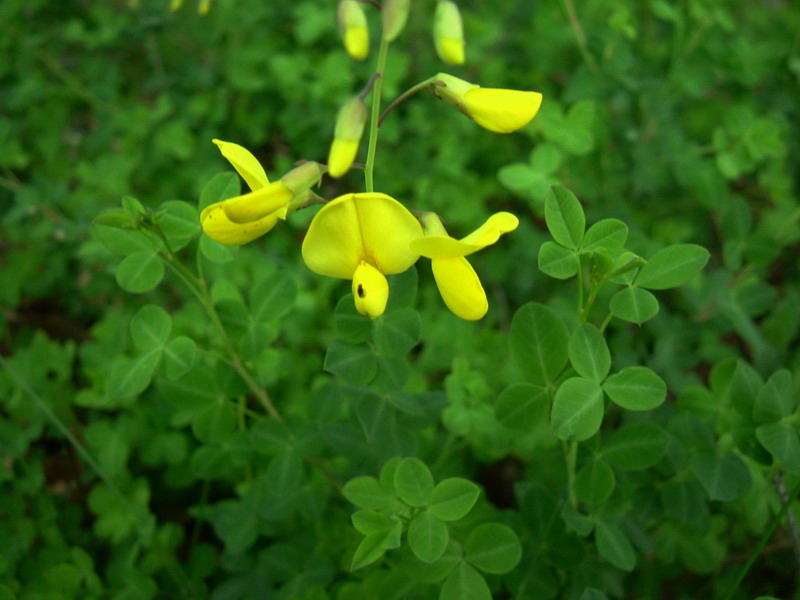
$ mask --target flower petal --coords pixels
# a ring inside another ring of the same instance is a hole
[[[267,185],[255,191],[217,203],[223,207],[229,219],[234,222],[243,224],[251,222],[283,209],[282,219],[285,215],[287,203],[293,198],[293,193],[279,181]]]
[[[277,212],[265,216],[257,220],[245,223],[237,223],[230,220],[225,211],[222,203],[216,203],[203,210],[201,214],[201,221],[204,233],[212,239],[222,244],[236,246],[246,244],[263,235],[273,228],[280,217]]]
[[[303,260],[310,269],[319,274],[349,280],[364,257],[364,252],[359,221],[354,201],[355,194],[348,194],[337,198],[325,205],[312,220],[302,246]]]
[[[361,262],[368,262],[385,274],[401,273],[417,261],[419,255],[408,249],[410,241],[422,235],[422,229],[415,217],[397,201],[387,195],[379,193],[360,193],[341,196],[330,202],[319,211],[312,221],[302,247],[303,258],[309,268],[316,273],[349,280]]]
[[[502,234],[512,231],[518,226],[518,218],[509,212],[499,212],[489,217],[485,223],[469,235],[459,240],[444,235],[429,235],[413,240],[410,244],[410,250],[430,259],[464,257],[495,243]]]
[[[387,279],[378,269],[367,263],[361,262],[354,272],[353,277],[352,289],[356,308],[360,314],[367,315],[373,319],[383,314],[388,300],[389,288]]]
[[[252,153],[245,148],[237,144],[223,141],[214,138],[212,142],[218,146],[222,154],[232,165],[249,186],[251,190],[255,191],[265,186],[269,183],[267,176],[262,166]]]
[[[476,273],[465,257],[457,257],[432,260],[432,270],[440,293],[447,307],[457,316],[466,320],[478,320],[484,316],[488,310],[488,302],[484,290]]]
[[[481,248],[496,243],[500,236],[504,234],[515,230],[519,224],[519,219],[514,215],[508,212],[503,211],[494,214],[489,217],[486,222],[473,232],[460,240],[464,244]]]
[[[519,129],[531,121],[539,110],[542,100],[542,94],[535,92],[486,88],[475,88],[468,91],[464,97],[467,112],[480,126],[497,133],[510,133]]]
[[[363,193],[354,195],[363,241],[366,260],[374,265],[385,274],[397,274],[405,271],[418,260],[419,255],[409,249],[410,242],[424,234],[418,220],[400,203],[387,195],[379,193]]]

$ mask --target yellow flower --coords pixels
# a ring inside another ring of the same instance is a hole
[[[420,256],[409,249],[410,242],[423,234],[419,221],[401,204],[383,193],[351,193],[339,197],[326,204],[313,219],[302,245],[303,260],[312,271],[319,274],[342,279],[351,279],[356,308],[359,313],[375,318],[383,314],[388,299],[389,289],[385,275],[401,273],[414,264]]]
[[[436,214],[428,213],[422,217],[426,235],[410,242],[410,249],[414,252],[431,259],[432,271],[441,295],[448,308],[459,317],[466,320],[477,320],[483,317],[488,309],[488,302],[479,278],[465,256],[473,253],[495,243],[501,235],[516,229],[519,222],[516,216],[507,212],[494,213],[480,228],[460,240],[449,237]]]
[[[322,174],[322,169],[318,163],[308,162],[287,173],[282,179],[276,182],[270,182],[262,166],[250,152],[240,145],[214,139],[214,143],[219,147],[220,151],[247,183],[252,192],[209,205],[201,213],[200,218],[204,232],[215,241],[227,245],[243,245],[270,231],[280,219],[285,219],[290,201],[307,197],[308,189],[318,181]]]
[[[436,84],[433,88],[438,96],[446,100],[485,129],[498,133],[511,133],[521,128],[531,121],[537,114],[542,102],[542,94],[535,92],[487,88],[483,88],[447,74],[441,73],[434,78]]]
[[[340,0],[337,11],[337,19],[346,52],[354,60],[364,60],[368,54],[369,48],[369,34],[366,16],[360,2],[356,0]]]
[[[450,0],[438,0],[436,8],[434,26],[434,41],[437,54],[446,63],[452,65],[462,65],[465,61],[463,26],[461,16],[457,5]]]

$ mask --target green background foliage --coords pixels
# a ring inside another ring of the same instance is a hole
[[[376,187],[413,209],[437,211],[454,237],[468,234],[492,212],[507,210],[520,217],[519,229],[471,259],[490,297],[490,313],[477,324],[460,321],[443,307],[426,264],[392,277],[387,313],[373,321],[357,313],[347,283],[313,275],[300,260],[300,243],[315,209],[299,211],[265,237],[241,249],[222,246],[201,235],[198,211],[243,189],[210,139],[230,140],[250,148],[275,178],[301,159],[325,161],[338,107],[362,88],[374,70],[379,15],[368,5],[373,51],[365,64],[349,61],[337,37],[333,1],[214,0],[206,16],[190,2],[174,13],[165,1],[71,2],[4,0],[0,5],[0,361],[0,600],[206,598],[307,600],[426,599],[798,598],[800,443],[800,204],[798,196],[800,121],[800,9],[790,1],[630,0],[462,2],[468,64],[447,70],[435,57],[430,36],[433,0],[415,0],[406,29],[393,45],[383,83],[385,101],[442,70],[485,86],[541,91],[545,100],[535,121],[511,136],[492,135],[428,93],[402,104],[382,125],[375,168]],[[359,170],[323,185],[326,198],[364,189]]]

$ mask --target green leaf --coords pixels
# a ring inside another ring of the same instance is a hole
[[[383,315],[373,320],[374,340],[379,353],[383,354],[404,356],[418,343],[421,329],[421,319],[418,312],[411,308],[404,308]]]
[[[672,516],[681,522],[687,524],[695,522],[704,514],[708,514],[708,501],[701,485],[696,479],[679,481],[672,481],[665,484],[659,491],[660,500],[666,513]]]
[[[288,495],[295,491],[302,483],[304,470],[304,463],[302,458],[295,448],[290,447],[282,450],[271,459],[267,467],[265,474],[266,479],[269,483],[271,496],[275,497],[279,497]]]
[[[294,306],[297,294],[297,287],[291,275],[283,270],[274,274],[264,281],[258,282],[251,290],[249,296],[249,305],[253,321],[257,323],[264,322],[275,322],[291,310]]]
[[[608,374],[611,364],[611,356],[604,337],[594,325],[585,322],[575,330],[570,338],[568,349],[571,364],[579,375],[599,383],[603,381]]]
[[[237,174],[229,171],[219,173],[212,177],[202,189],[199,200],[199,209],[201,210],[212,204],[226,200],[239,195],[241,190],[241,186],[239,178]]]
[[[361,508],[371,510],[392,510],[396,508],[398,504],[395,495],[383,487],[376,478],[367,476],[360,476],[349,481],[342,489],[342,494],[352,503]]]
[[[449,534],[446,524],[428,511],[423,511],[415,516],[410,522],[407,533],[407,539],[409,547],[415,556],[426,563],[433,563],[442,556],[449,542]]]
[[[556,279],[567,279],[573,276],[578,272],[579,264],[578,258],[573,250],[571,250],[552,241],[545,241],[539,249],[538,258],[538,267],[544,273]]]
[[[373,324],[370,318],[357,312],[352,294],[345,294],[338,302],[334,310],[334,324],[337,336],[344,341],[352,343],[357,343],[367,341],[372,339]]]
[[[403,566],[403,572],[410,578],[420,583],[427,583],[429,584],[438,583],[445,579],[461,561],[461,549],[454,541],[450,540],[442,556],[437,560],[430,564],[413,557],[409,557]]]
[[[153,253],[163,247],[163,243],[151,233],[138,230],[116,227],[98,223],[95,223],[92,228],[92,232],[109,250],[118,254],[127,255],[139,252]]]
[[[637,285],[644,288],[660,290],[679,286],[688,282],[704,267],[710,256],[708,251],[701,246],[690,244],[680,244],[666,247],[656,253],[642,268],[636,280]]]
[[[642,470],[655,464],[663,455],[669,443],[669,438],[665,430],[655,423],[630,423],[624,425],[614,432],[608,440],[603,443],[601,456],[620,469],[631,471]]]
[[[226,401],[217,401],[207,405],[195,413],[192,422],[192,430],[200,442],[218,444],[227,441],[236,430],[237,422],[237,416],[236,411],[232,404]]]
[[[387,516],[371,510],[359,510],[351,515],[351,521],[355,529],[360,533],[364,535],[375,533],[387,532],[393,528],[394,522]]]
[[[709,496],[711,500],[729,502],[735,499],[739,493],[748,489],[751,484],[750,474],[744,462],[736,455],[730,452],[721,456],[711,452],[694,453],[691,459],[691,466]]]
[[[628,229],[624,222],[617,219],[610,218],[599,221],[593,225],[587,230],[580,248],[582,252],[588,252],[603,248],[611,252],[615,252],[622,249],[627,239]]]
[[[195,207],[185,202],[177,200],[164,202],[159,208],[157,221],[156,222],[166,236],[178,240],[189,240],[199,233],[201,229],[199,215]]]
[[[456,521],[467,515],[474,505],[480,494],[480,488],[469,480],[454,477],[443,480],[435,486],[431,494],[429,506],[429,513],[443,521]]]
[[[606,501],[614,489],[616,484],[616,480],[613,471],[609,465],[601,460],[591,460],[582,467],[578,472],[575,478],[574,485],[575,494],[578,499],[591,505],[598,505]]]
[[[410,506],[419,507],[427,505],[430,500],[434,487],[433,477],[427,465],[417,458],[407,458],[397,465],[394,475],[394,487],[400,499]]]
[[[546,415],[549,408],[549,396],[547,388],[538,385],[525,383],[517,383],[509,386],[501,393],[495,404],[495,415],[499,422],[510,429],[521,430],[531,429],[538,421],[542,414]]]
[[[201,252],[204,257],[211,262],[217,264],[224,264],[233,261],[239,250],[239,246],[227,246],[213,240],[204,234],[200,237],[199,246]]]
[[[156,305],[149,304],[140,308],[131,320],[130,325],[131,337],[136,348],[141,352],[146,352],[158,348],[163,348],[172,328],[172,319],[164,309]]]
[[[791,372],[786,369],[781,369],[771,376],[757,394],[753,410],[753,418],[760,423],[765,423],[777,421],[794,414],[795,404],[793,389],[793,380]]]
[[[608,597],[602,592],[594,588],[586,588],[578,600],[608,600]]]
[[[599,555],[618,568],[627,571],[632,571],[636,564],[636,554],[630,542],[627,537],[617,525],[603,521],[600,521],[595,524],[595,541]]]
[[[126,359],[122,358],[113,363],[106,386],[107,389],[112,396],[118,398],[123,398],[137,395],[146,389],[150,384],[152,377],[161,357],[161,350],[157,348],[142,354],[133,359]]]
[[[585,226],[585,217],[581,204],[570,190],[562,186],[553,186],[545,199],[545,218],[548,229],[556,242],[565,247],[574,250],[579,248],[583,239]]]
[[[509,572],[519,563],[522,553],[522,549],[519,539],[513,529],[503,524],[491,522],[479,525],[470,532],[464,544],[465,559],[474,566],[487,573],[500,574]]]
[[[375,354],[369,346],[362,344],[352,344],[339,340],[333,340],[328,347],[323,368],[341,378],[346,382],[355,385],[366,385],[374,378],[377,371],[377,360]]]
[[[439,596],[439,600],[492,600],[492,596],[489,588],[483,576],[467,563],[461,562],[452,570],[443,585]]]
[[[171,340],[164,349],[164,365],[166,376],[171,379],[177,379],[189,371],[193,367],[197,349],[197,345],[194,340],[186,336],[178,336]]]
[[[386,543],[391,534],[386,532],[375,532],[367,535],[360,543],[355,552],[351,563],[350,570],[354,571],[370,564],[375,561],[383,555],[387,549]]]
[[[132,293],[143,293],[151,290],[160,282],[164,275],[165,270],[163,262],[157,253],[153,251],[138,251],[126,256],[119,264],[116,271],[116,279],[121,288]]]
[[[800,474],[800,441],[796,427],[786,423],[780,422],[762,425],[756,428],[756,437],[763,447],[767,449],[777,462],[788,472],[794,474]]]
[[[598,383],[584,378],[574,377],[563,382],[558,389],[555,396],[551,416],[551,425],[553,432],[560,440],[586,440],[599,430],[603,418],[604,408],[602,389]]]
[[[513,317],[510,329],[510,341],[512,354],[517,363],[534,383],[545,385],[553,382],[567,362],[569,333],[563,322],[552,309],[538,303],[528,303],[519,308]]]
[[[614,402],[625,409],[638,411],[650,410],[662,404],[666,398],[666,384],[660,377],[649,368],[640,366],[625,367],[620,372],[609,377],[603,384],[603,389]]]
[[[612,296],[609,306],[611,313],[616,317],[626,321],[635,323],[639,325],[655,316],[659,310],[659,303],[655,296],[650,292],[644,289],[633,286],[621,289]]]

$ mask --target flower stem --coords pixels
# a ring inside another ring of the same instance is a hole
[[[791,504],[800,492],[800,483],[798,483],[792,493],[784,502],[780,510],[775,516],[769,526],[762,535],[746,563],[742,568],[733,582],[723,597],[723,600],[730,600],[735,594],[740,584],[762,551],[764,547],[781,521],[787,513]]]
[[[383,78],[387,59],[389,42],[385,38],[381,38],[376,74],[377,76],[373,87],[368,150],[365,172],[365,186],[367,192],[374,192],[374,187],[373,175],[378,133],[378,121],[380,113],[380,107]]]
[[[378,121],[378,126],[379,128],[390,112],[400,104],[407,99],[418,92],[428,88],[435,84],[435,77],[432,77],[417,84],[407,90],[387,106],[387,107],[381,115]]]
[[[569,443],[566,453],[567,478],[568,494],[570,504],[573,508],[577,508],[577,499],[575,493],[574,486],[576,466],[577,458],[578,442],[572,439]]]

